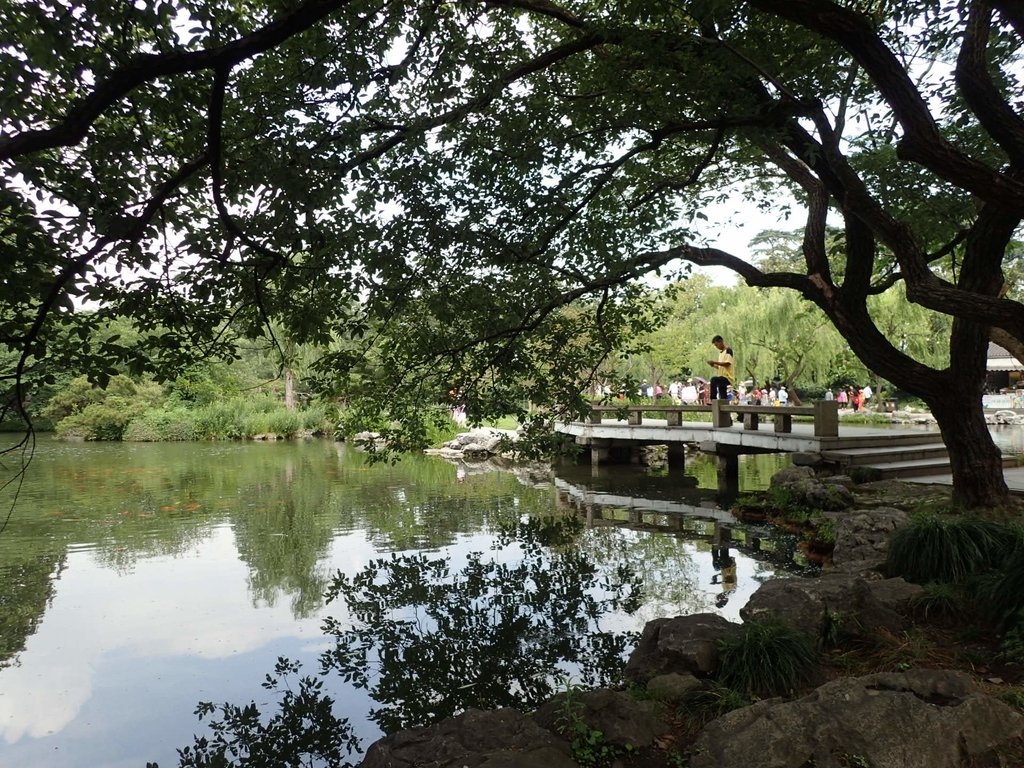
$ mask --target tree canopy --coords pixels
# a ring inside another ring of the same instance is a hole
[[[103,378],[118,364],[167,373],[206,353],[229,352],[236,332],[246,336],[273,318],[294,342],[334,345],[321,364],[324,384],[399,418],[415,419],[417,404],[455,390],[480,417],[533,402],[583,406],[579,386],[609,352],[629,343],[649,317],[632,279],[679,262],[729,267],[751,286],[789,288],[819,307],[857,356],[873,371],[929,402],[951,449],[956,493],[967,504],[996,502],[1006,494],[996,449],[985,430],[979,403],[989,328],[1024,339],[1024,306],[1004,290],[1003,263],[1024,211],[1024,128],[1020,81],[1024,8],[1013,0],[616,0],[391,1],[317,0],[233,4],[184,0],[70,4],[51,0],[38,4],[3,2],[0,239],[5,267],[0,338],[17,356],[7,375],[17,404],[33,377],[72,357]],[[709,206],[732,193],[765,210],[803,211],[801,259],[794,264],[752,263],[696,237]],[[900,281],[908,301],[952,317],[949,366],[936,369],[886,334],[868,300]],[[142,335],[135,345],[93,333],[112,316],[130,317]]]

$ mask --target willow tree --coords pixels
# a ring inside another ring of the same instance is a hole
[[[1015,74],[1024,10],[1015,0],[844,0],[567,0],[562,4],[539,0],[308,0],[284,6],[259,0],[238,4],[194,0],[46,2],[5,4],[0,41],[2,208],[3,288],[0,339],[18,355],[8,377],[20,402],[27,375],[46,375],[44,361],[76,357],[102,378],[117,359],[136,369],[170,370],[196,355],[231,347],[230,323],[250,327],[273,317],[300,343],[344,342],[323,367],[349,395],[384,403],[391,415],[415,421],[424,403],[454,389],[482,416],[530,399],[583,404],[573,392],[602,356],[633,336],[646,315],[629,300],[629,280],[677,260],[733,268],[751,285],[793,289],[819,306],[867,366],[930,404],[951,450],[956,498],[969,505],[999,502],[1008,492],[979,406],[989,328],[1024,338],[1024,305],[1003,296],[1000,264],[1024,209],[1024,136]],[[787,188],[805,217],[802,269],[770,273],[695,238],[691,223],[739,183],[753,205],[773,206]],[[890,342],[873,319],[866,299],[901,280],[909,301],[954,316],[948,368],[930,368]],[[144,333],[141,345],[89,347],[93,329],[111,315],[131,316]],[[829,212],[843,223],[842,259],[824,247]],[[74,307],[96,307],[86,321]]]

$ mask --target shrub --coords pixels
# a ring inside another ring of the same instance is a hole
[[[248,397],[236,397],[212,403],[195,410],[195,423],[198,436],[215,439],[239,439],[269,432],[269,421],[259,417],[275,409],[284,409],[281,405],[271,397],[259,395]]]
[[[124,432],[123,439],[127,441],[144,442],[169,441],[191,441],[196,439],[196,431],[193,414],[182,408],[175,409],[154,409],[147,411],[130,422]]]
[[[1000,646],[1000,653],[1003,658],[1012,663],[1019,664],[1024,663],[1024,613],[1018,611],[1014,617],[1016,623],[1007,631],[1002,639]]]
[[[882,479],[882,471],[874,467],[854,466],[849,469],[849,476],[855,484],[859,484],[876,481]]]
[[[321,403],[308,407],[300,412],[302,420],[302,428],[316,434],[329,434],[333,432],[337,417],[336,409],[332,406]]]
[[[56,426],[56,431],[59,437],[103,441],[117,441],[121,439],[127,425],[139,412],[140,406],[132,404],[120,397],[107,397],[103,402],[90,404],[80,411],[63,418]]]
[[[432,447],[440,447],[445,443],[453,439],[461,432],[465,430],[453,420],[449,413],[446,411],[441,414],[432,416],[427,422],[426,439],[428,444]]]
[[[998,698],[1002,701],[1018,709],[1024,710],[1024,692],[1020,689],[1011,689],[1000,694]]]
[[[1010,527],[987,521],[940,517],[928,514],[914,515],[910,525],[897,531],[890,541],[886,569],[889,574],[901,576],[909,581],[922,584],[932,581],[939,582],[962,583],[969,577],[1002,562],[1018,540],[1020,535]]]
[[[259,432],[252,431],[249,436],[262,433],[269,433],[288,438],[294,438],[303,427],[303,418],[299,412],[282,408],[259,415],[255,421],[265,428]]]
[[[725,686],[757,696],[781,695],[792,691],[809,680],[817,662],[817,656],[810,638],[804,633],[792,627],[775,615],[770,614],[762,618],[746,622],[734,633],[722,639],[719,644],[721,661],[718,679]]]

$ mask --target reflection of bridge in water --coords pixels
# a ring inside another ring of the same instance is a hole
[[[787,570],[805,569],[813,564],[799,547],[798,537],[770,526],[743,522],[721,506],[717,495],[710,491],[676,485],[674,490],[666,484],[663,495],[673,494],[676,498],[652,498],[608,488],[595,487],[581,478],[555,477],[554,482],[560,506],[572,509],[584,519],[588,527],[610,526],[663,533],[703,543],[710,548],[715,566],[728,557],[729,548],[741,549],[747,556]]]

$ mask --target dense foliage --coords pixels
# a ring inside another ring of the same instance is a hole
[[[241,6],[203,1],[5,4],[1,37],[0,244],[6,271],[0,298],[0,340],[7,348],[8,409],[74,363],[103,383],[122,366],[171,378],[201,355],[233,354],[239,341],[276,324],[283,357],[292,343],[333,347],[318,366],[323,388],[359,401],[368,423],[385,419],[422,436],[422,407],[456,391],[474,417],[524,411],[528,402],[582,411],[581,388],[612,351],[624,352],[651,319],[634,278],[681,263],[725,266],[753,286],[785,288],[816,305],[866,367],[930,404],[950,447],[958,500],[972,505],[998,502],[1007,492],[979,404],[990,326],[1013,342],[1024,337],[1024,307],[1004,288],[1024,207],[1020,64],[1024,14],[1016,0],[692,0],[673,2],[354,0],[308,0],[286,7],[258,0]],[[706,222],[716,205],[739,195],[750,206],[801,221],[799,259],[756,262],[711,246],[729,218]],[[959,320],[948,325],[949,366],[922,360],[881,322],[886,314],[869,300],[900,282],[908,301]],[[104,330],[116,317],[130,318],[137,341]],[[776,313],[803,324],[802,312],[783,301]]]

